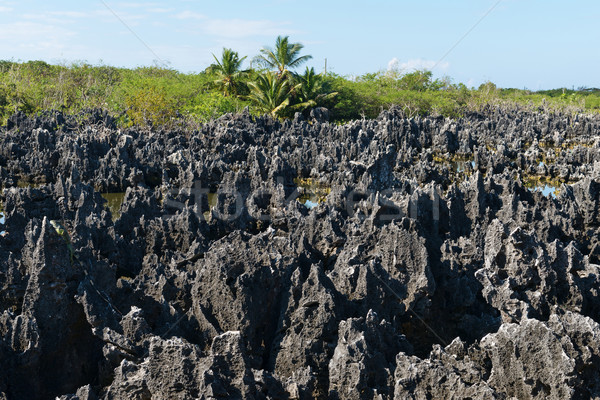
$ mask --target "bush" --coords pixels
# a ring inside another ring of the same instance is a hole
[[[167,96],[166,91],[162,88],[156,87],[138,88],[124,100],[127,108],[126,113],[129,119],[128,125],[149,126],[151,127],[164,125],[173,120],[176,116],[175,109],[175,102],[173,98]]]
[[[220,93],[212,91],[205,91],[198,94],[186,108],[187,113],[201,122],[205,122],[219,117],[227,113],[233,113],[241,111],[248,103],[231,96],[224,96]]]
[[[197,122],[203,122],[227,113],[240,111],[251,102],[235,96],[225,97],[210,84],[217,78],[212,73],[184,74],[170,69],[151,67],[128,69],[77,63],[69,65],[52,65],[42,61],[32,61],[21,63],[10,61],[0,61],[0,123],[4,124],[12,113],[19,111],[32,115],[52,109],[75,114],[87,109],[102,109],[117,117],[121,126],[139,125],[157,127],[167,124],[183,115]],[[600,112],[600,90],[581,88],[577,90],[562,89],[534,92],[526,90],[498,88],[488,81],[476,89],[470,89],[462,84],[452,84],[449,79],[433,79],[431,71],[416,71],[404,74],[394,71],[368,73],[354,79],[328,73],[322,79],[324,93],[338,92],[336,96],[324,99],[318,104],[329,108],[332,121],[341,122],[362,118],[376,118],[381,111],[393,106],[402,107],[407,117],[428,114],[455,117],[463,115],[465,111],[486,109],[489,105],[518,105],[553,111],[579,112],[583,111]],[[255,81],[264,71],[251,70],[245,79]],[[283,115],[290,117],[292,112]]]

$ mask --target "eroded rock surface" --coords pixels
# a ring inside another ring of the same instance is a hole
[[[340,126],[327,123],[327,110],[318,109],[307,120],[279,121],[242,114],[225,116],[192,132],[118,131],[111,116],[95,111],[72,117],[50,112],[32,120],[16,113],[0,131],[0,173],[5,221],[0,230],[0,399],[206,399],[229,398],[254,399],[421,399],[425,398],[522,399],[600,399],[600,117],[494,110],[456,120],[437,118],[404,119],[398,110],[385,111],[377,120],[356,121]],[[100,193],[123,193],[121,209],[109,209]]]

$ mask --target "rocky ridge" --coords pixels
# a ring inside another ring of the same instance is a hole
[[[535,399],[600,398],[600,301],[598,288],[600,272],[600,118],[493,109],[456,120],[437,118],[406,119],[393,108],[373,120],[354,121],[345,125],[329,125],[324,111],[282,122],[249,114],[227,115],[194,131],[143,132],[135,129],[118,130],[110,116],[94,110],[76,117],[50,112],[33,119],[17,113],[0,132],[0,173],[5,221],[0,244],[0,398],[122,399],[311,398],[356,399],[426,398]],[[105,192],[124,192],[118,213],[106,207]],[[68,234],[59,234],[58,221]]]

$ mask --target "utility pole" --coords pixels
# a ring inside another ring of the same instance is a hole
[[[324,75],[327,75],[327,58],[325,58],[324,73]]]

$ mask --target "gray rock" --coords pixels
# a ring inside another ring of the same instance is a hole
[[[455,120],[431,117],[404,118],[401,109],[388,109],[376,119],[331,125],[335,110],[314,109],[307,121],[299,115],[286,121],[231,113],[190,131],[143,132],[135,127],[119,132],[106,112],[91,111],[75,117],[49,111],[33,119],[16,113],[0,134],[0,172],[5,222],[0,231],[0,398],[124,399],[129,398],[297,398],[380,399],[403,398],[600,398],[598,343],[600,254],[598,189],[600,184],[600,118],[592,115],[570,116],[491,107]],[[108,210],[100,192],[125,192],[118,217]],[[60,221],[70,237],[58,236],[49,220]],[[557,186],[554,196],[542,192],[544,185]]]

